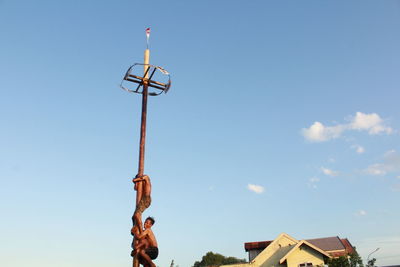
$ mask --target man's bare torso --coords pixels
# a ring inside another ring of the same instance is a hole
[[[146,238],[150,247],[158,247],[158,245],[154,234],[152,230],[150,229],[146,229],[145,232],[148,231],[147,236]]]

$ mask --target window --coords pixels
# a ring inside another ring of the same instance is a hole
[[[299,267],[312,267],[313,265],[313,264],[309,262],[307,263],[303,263],[299,264]]]

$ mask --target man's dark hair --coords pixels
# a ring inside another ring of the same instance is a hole
[[[154,218],[149,216],[150,217],[147,217],[145,221],[148,220],[150,220],[152,225],[154,225],[155,221],[155,219]]]

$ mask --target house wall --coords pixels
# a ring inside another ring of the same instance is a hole
[[[257,255],[258,257],[258,253],[259,254],[265,249],[252,249],[254,250],[250,250],[248,251],[249,255],[249,262],[253,260]]]
[[[310,262],[315,266],[319,265],[322,266],[324,265],[324,260],[322,255],[316,251],[312,249],[307,246],[302,245],[302,246],[292,253],[290,255],[286,261],[287,263],[287,267],[297,267],[302,263]]]
[[[285,236],[281,236],[280,238],[272,243],[257,256],[254,260],[254,266],[256,267],[260,266],[261,267],[286,267],[286,264],[279,264],[280,259],[294,246],[295,246],[296,242],[290,239]]]

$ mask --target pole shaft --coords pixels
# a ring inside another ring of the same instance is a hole
[[[138,176],[142,176],[144,173],[145,147],[146,131],[147,108],[148,88],[148,82],[147,80],[150,72],[146,70],[149,66],[150,50],[146,48],[144,55],[144,73],[148,72],[147,73],[143,82],[142,103],[141,123],[140,138],[139,153]],[[134,267],[139,267],[139,261],[137,256],[134,255],[132,265]],[[137,206],[142,196],[141,194],[138,194],[138,192],[142,192],[142,189],[138,189],[136,196],[136,204]],[[138,186],[144,186],[140,182]]]
[[[145,150],[146,129],[147,109],[148,87],[148,82],[145,80],[143,85],[142,102],[141,126],[140,143],[139,152],[139,156],[138,175],[143,175],[144,173]],[[144,55],[144,73],[145,73],[148,67],[150,55],[150,51],[146,48]],[[148,78],[149,73],[148,71],[145,78]]]
[[[138,175],[141,176],[144,174],[144,170],[145,150],[146,128],[147,110],[147,102],[148,90],[148,86],[146,83],[143,85],[142,104],[141,125],[140,143],[139,152],[139,160],[138,171]]]

